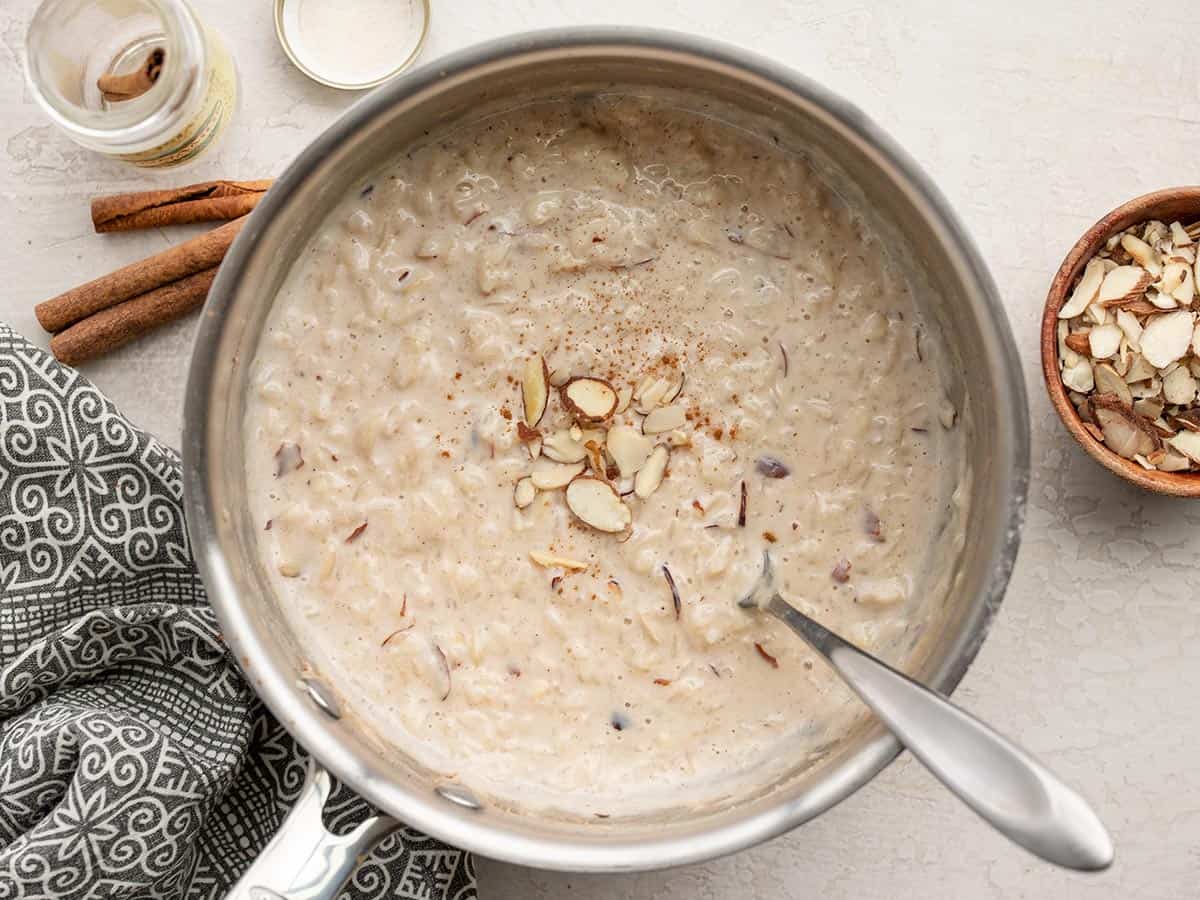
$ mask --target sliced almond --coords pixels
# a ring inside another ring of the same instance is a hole
[[[1158,254],[1150,244],[1131,234],[1125,234],[1121,240],[1121,245],[1139,266],[1155,277],[1161,274],[1162,268]]]
[[[540,490],[554,490],[565,487],[573,479],[584,471],[586,465],[582,461],[568,464],[558,463],[543,457],[535,461],[530,477],[534,486]]]
[[[669,385],[661,400],[662,405],[669,404],[674,402],[682,392],[685,382],[685,374],[681,371],[677,375],[669,379]]]
[[[1136,299],[1142,295],[1153,279],[1150,273],[1137,266],[1119,266],[1105,274],[1095,301],[1104,307]]]
[[[652,380],[647,384],[643,382],[645,386],[640,392],[635,391],[633,399],[635,410],[644,415],[648,414],[656,408],[663,400],[672,385],[668,379],[660,377]]]
[[[568,429],[560,429],[545,436],[542,445],[542,455],[558,463],[574,463],[584,460],[587,454],[583,441],[575,438]]]
[[[1185,471],[1191,468],[1191,462],[1186,456],[1168,447],[1161,461],[1156,464],[1159,471],[1170,472]]]
[[[1112,363],[1114,368],[1117,372],[1123,378],[1127,372],[1132,361],[1134,353],[1130,348],[1127,340],[1123,334],[1118,352]]]
[[[625,412],[631,403],[633,390],[630,386],[626,385],[618,389],[617,393],[618,399],[617,405],[614,414],[620,414]]]
[[[1192,268],[1184,264],[1179,264],[1183,266],[1183,275],[1182,280],[1178,287],[1172,292],[1172,296],[1181,306],[1190,307],[1194,300],[1196,295],[1196,284]]]
[[[1088,360],[1080,358],[1076,364],[1064,367],[1062,374],[1062,379],[1065,386],[1071,389],[1084,393],[1090,392],[1094,386],[1094,378],[1091,364]]]
[[[1097,392],[1114,394],[1126,404],[1131,405],[1133,401],[1129,386],[1112,365],[1105,363],[1093,366],[1094,388]]]
[[[1179,311],[1156,316],[1147,321],[1140,341],[1141,353],[1149,363],[1157,368],[1162,368],[1179,359],[1186,353],[1193,339],[1195,320],[1194,314],[1187,311]]]
[[[1115,355],[1119,349],[1124,333],[1117,324],[1104,324],[1092,329],[1088,333],[1088,338],[1091,356],[1095,359],[1106,359]]]
[[[611,485],[597,478],[582,476],[571,481],[567,486],[565,495],[568,508],[582,522],[597,530],[608,533],[621,533],[632,525],[632,512]]]
[[[1155,368],[1147,362],[1143,356],[1139,353],[1134,355],[1124,378],[1126,382],[1132,384],[1151,379],[1155,376],[1156,372]]]
[[[1114,396],[1107,394],[1099,394],[1092,398],[1093,406],[1097,421],[1104,435],[1105,444],[1117,454],[1130,459],[1136,454],[1146,455],[1161,446],[1160,439],[1152,426]]]
[[[1165,404],[1161,396],[1139,399],[1132,403],[1132,407],[1135,412],[1143,417],[1151,420],[1159,418],[1162,415]]]
[[[1152,303],[1143,297],[1120,303],[1120,308],[1127,310],[1135,316],[1145,316],[1159,313],[1161,310]]]
[[[514,488],[514,500],[515,506],[519,509],[523,509],[531,505],[536,497],[537,489],[530,477],[525,477],[518,480]]]
[[[1091,348],[1089,337],[1090,330],[1077,332],[1067,335],[1064,339],[1064,343],[1066,347],[1077,353],[1084,354],[1090,354]]]
[[[564,406],[579,422],[594,423],[601,422],[611,417],[615,412],[618,402],[617,391],[606,381],[591,377],[577,377],[571,379],[561,388],[560,393]]]
[[[1200,409],[1188,409],[1171,416],[1172,423],[1183,430],[1194,431],[1200,431]]]
[[[1173,245],[1177,247],[1190,246],[1195,243],[1194,239],[1184,228],[1180,222],[1176,221],[1171,223],[1170,229]]]
[[[1190,267],[1182,263],[1170,263],[1165,266],[1161,277],[1155,286],[1161,293],[1173,294],[1183,281],[1184,275]]]
[[[1186,431],[1180,431],[1166,441],[1168,445],[1193,462],[1200,462],[1200,432]]]
[[[1151,426],[1160,437],[1169,437],[1174,435],[1179,429],[1162,419],[1158,418],[1150,422]]]
[[[584,445],[589,466],[595,477],[608,482],[608,469],[603,448],[596,440],[587,440]]]
[[[1096,325],[1105,325],[1109,320],[1110,316],[1106,307],[1097,302],[1089,305],[1084,313],[1084,318],[1092,323]]]
[[[663,481],[669,460],[669,449],[663,445],[657,445],[643,467],[637,473],[634,485],[634,493],[641,499],[646,499],[656,491]]]
[[[686,422],[686,410],[681,406],[664,406],[652,410],[645,418],[642,423],[642,430],[644,434],[649,435],[659,434],[683,427]]]
[[[1197,389],[1197,381],[1186,366],[1179,366],[1163,378],[1163,395],[1166,402],[1173,405],[1188,406],[1195,400]]]
[[[1081,314],[1096,298],[1105,274],[1103,262],[1098,259],[1093,259],[1088,262],[1083,274],[1069,299],[1060,309],[1058,315],[1060,319],[1066,319],[1073,318]]]
[[[1150,220],[1145,225],[1142,232],[1141,239],[1144,243],[1151,245],[1155,245],[1168,239],[1170,232],[1168,227],[1164,222],[1157,220]],[[1129,229],[1129,233],[1133,233],[1136,229]]]
[[[541,566],[548,568],[560,568],[575,571],[582,571],[588,569],[588,564],[577,560],[539,551],[530,551],[529,555],[532,561]]]
[[[1143,329],[1136,317],[1127,308],[1119,308],[1116,313],[1116,323],[1124,332],[1129,345],[1134,352],[1140,352],[1140,337]]]
[[[1147,381],[1131,384],[1130,387],[1131,393],[1135,400],[1140,399],[1157,397],[1161,392],[1161,379],[1156,376]]]
[[[667,443],[674,448],[691,446],[692,442],[692,434],[681,429],[677,429],[667,433],[666,436]]]
[[[622,477],[631,477],[644,465],[654,448],[654,442],[630,426],[624,425],[616,425],[608,431],[606,448],[616,464]]]
[[[555,388],[560,388],[568,382],[571,376],[569,371],[565,367],[552,370],[548,378],[548,383]]]
[[[521,385],[524,417],[526,425],[532,428],[539,424],[547,408],[549,396],[549,372],[545,362],[540,354],[534,354],[526,362]]]
[[[1168,293],[1164,293],[1155,289],[1151,289],[1146,292],[1145,299],[1158,311],[1172,310],[1177,308],[1177,303],[1172,295]]]

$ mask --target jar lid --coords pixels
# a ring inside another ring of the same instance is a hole
[[[360,90],[376,86],[403,72],[417,59],[426,37],[430,19],[429,0],[275,0],[275,28],[281,46],[293,64],[304,74],[323,85],[344,90]]]

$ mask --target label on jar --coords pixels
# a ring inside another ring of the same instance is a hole
[[[124,160],[141,167],[168,167],[181,164],[194,158],[216,141],[232,117],[237,98],[237,79],[231,56],[215,33],[204,28],[209,66],[206,87],[203,98],[196,111],[175,134],[155,147],[134,153],[116,154],[116,158]]]

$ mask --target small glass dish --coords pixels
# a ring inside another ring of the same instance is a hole
[[[428,33],[431,13],[429,0],[338,0],[337,4],[325,0],[276,0],[274,7],[275,28],[280,45],[290,60],[301,72],[320,84],[340,90],[356,91],[371,88],[390,80],[410,67],[420,54]]]

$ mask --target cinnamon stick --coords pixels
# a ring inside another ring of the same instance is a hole
[[[212,267],[173,282],[91,315],[57,334],[50,340],[50,349],[57,359],[67,365],[75,365],[115,349],[159,326],[179,318],[203,303],[218,270]]]
[[[245,223],[246,218],[242,217],[138,262],[131,264],[37,305],[35,312],[39,322],[46,331],[54,333],[101,310],[217,265]]]
[[[233,219],[246,214],[254,208],[272,183],[271,179],[246,181],[210,181],[173,189],[126,193],[97,197],[91,203],[91,215],[96,233],[104,233],[200,222]]]
[[[161,73],[164,64],[165,54],[163,49],[157,48],[150,52],[141,66],[135,71],[120,75],[106,73],[98,77],[96,84],[104,99],[110,102],[120,102],[134,99],[149,90],[156,82]]]

